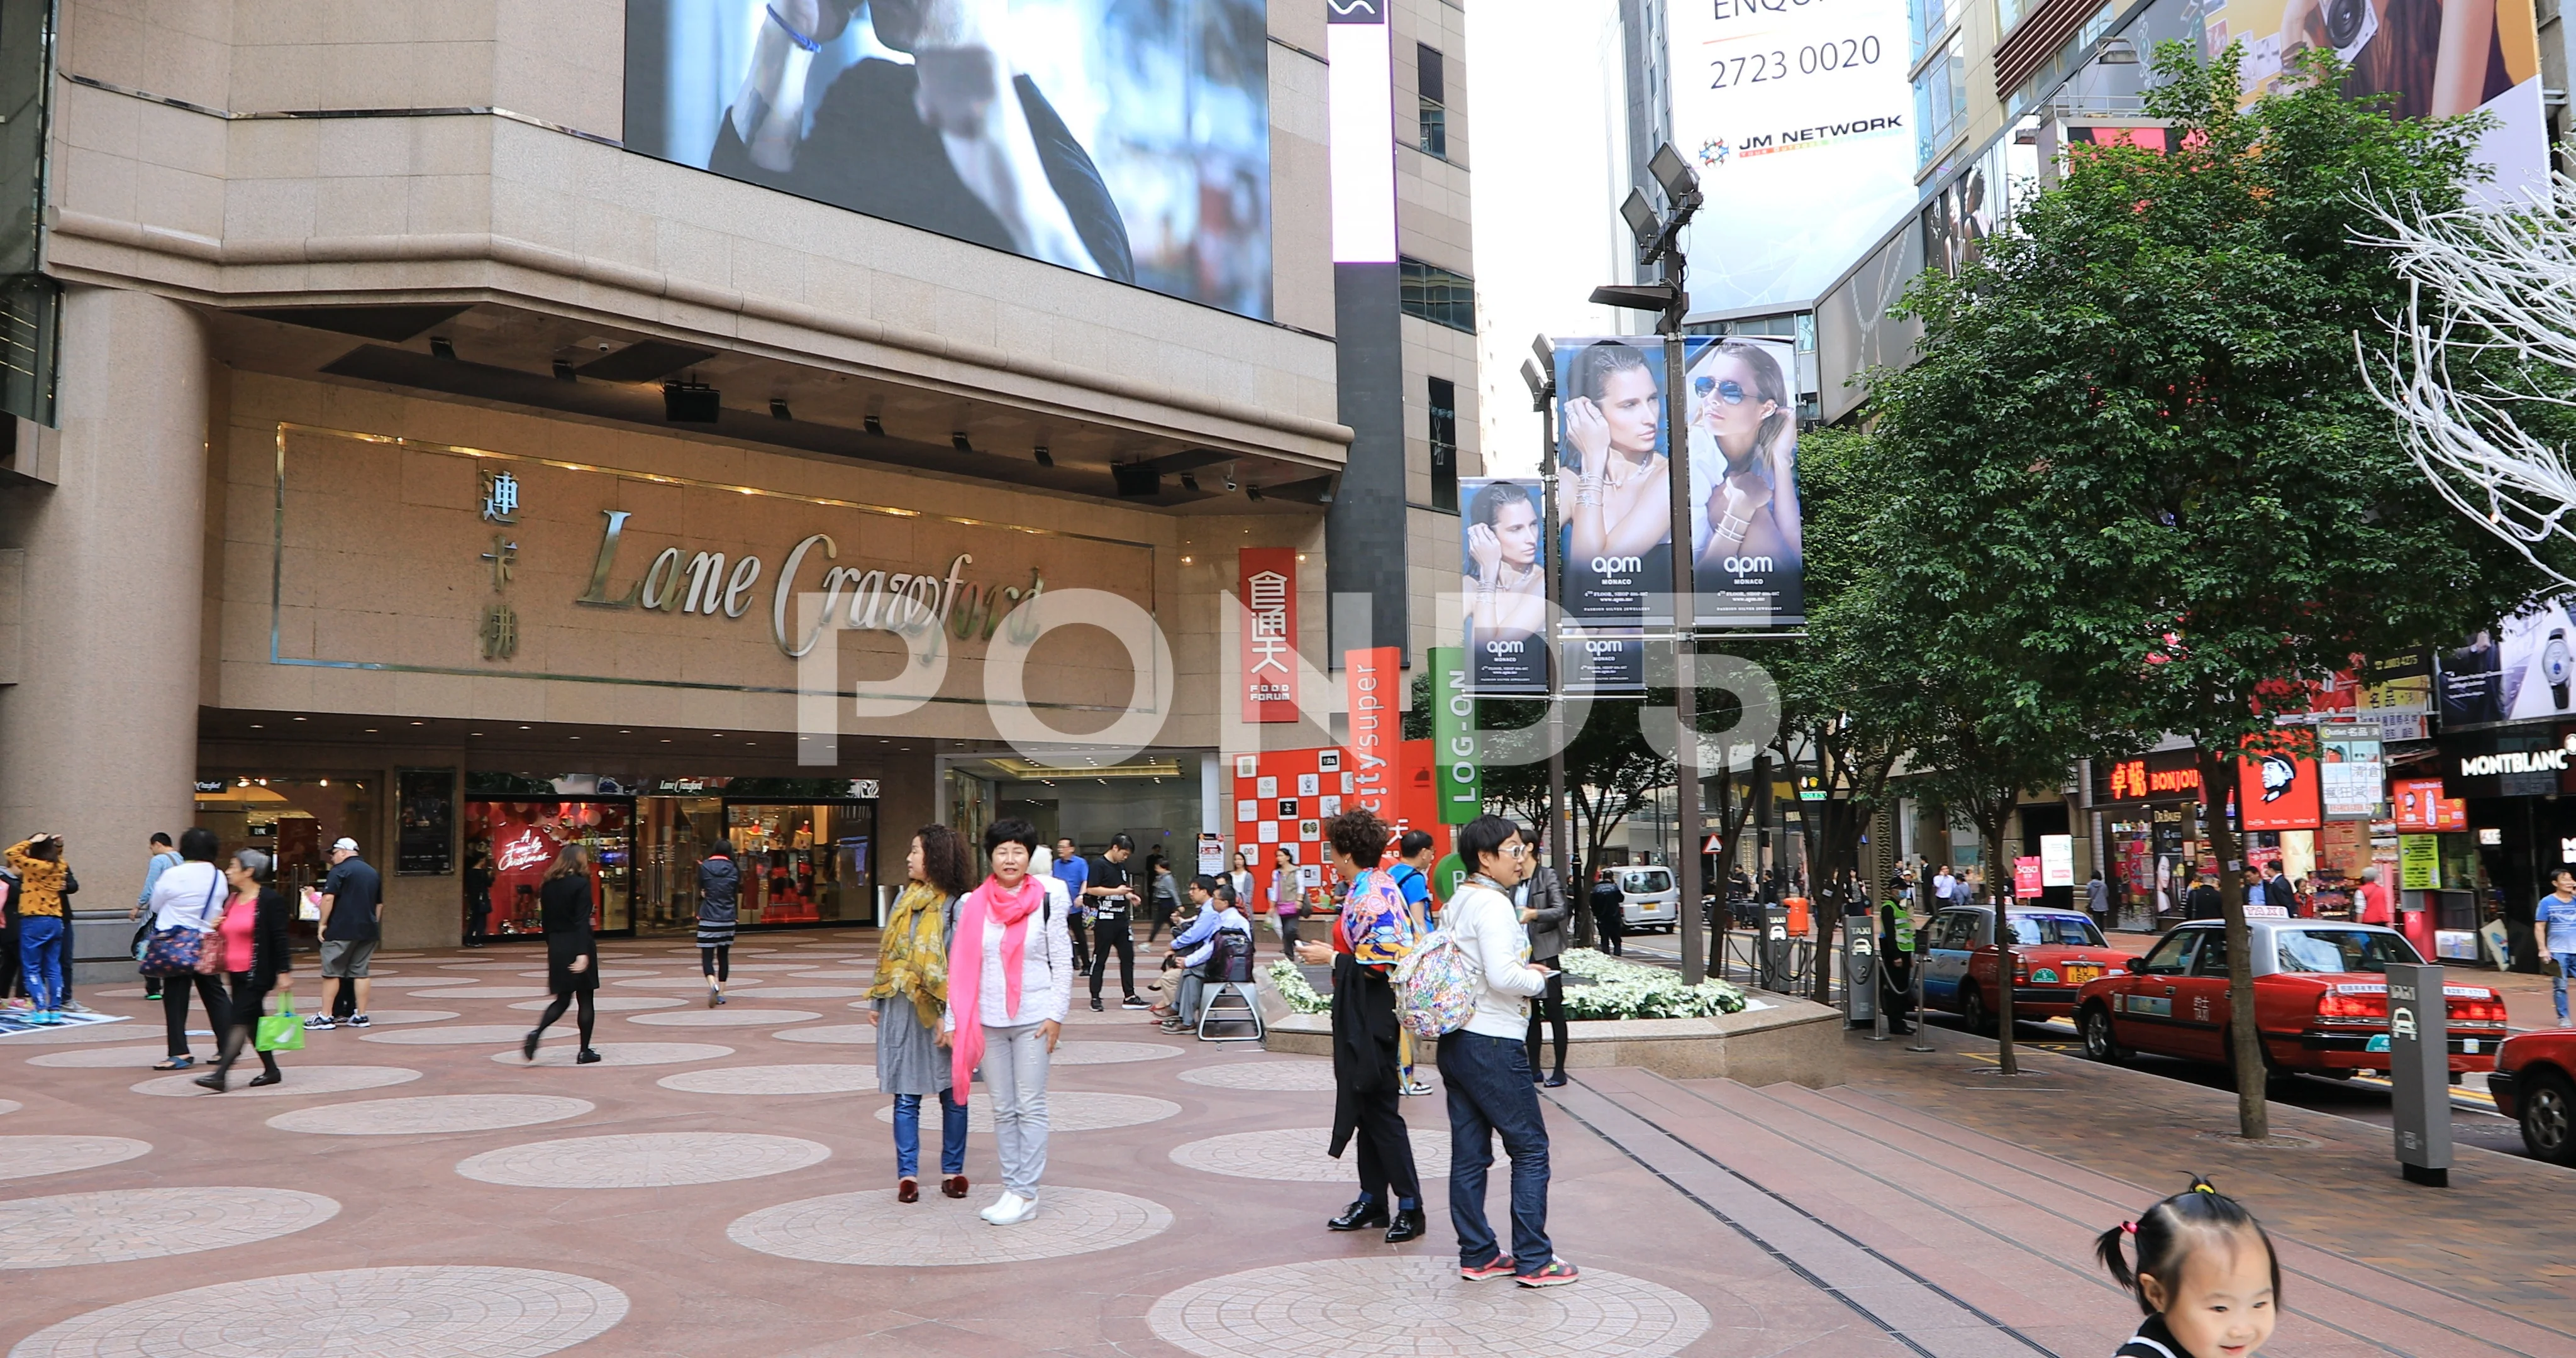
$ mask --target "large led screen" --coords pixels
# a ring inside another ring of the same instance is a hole
[[[897,222],[1261,319],[1272,315],[1266,13],[1262,0],[628,0],[625,136],[629,149]]]

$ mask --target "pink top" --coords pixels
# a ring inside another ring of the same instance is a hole
[[[248,972],[252,968],[254,957],[254,937],[258,902],[256,895],[247,897],[236,896],[229,904],[217,928],[224,947],[223,966],[226,972]]]

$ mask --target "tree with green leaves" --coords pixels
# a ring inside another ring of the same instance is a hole
[[[2056,187],[2035,195],[1956,277],[1926,274],[1907,299],[1925,329],[1917,364],[1874,375],[1875,437],[1896,463],[1909,552],[1893,566],[1902,608],[1936,604],[1939,667],[1977,676],[1936,766],[1981,747],[2049,757],[2005,778],[2014,758],[1989,766],[1985,789],[1957,789],[1982,822],[2067,750],[2046,748],[2068,712],[2101,744],[2173,731],[2196,741],[2226,902],[2232,1038],[2244,1135],[2266,1136],[2264,1052],[2255,1025],[2238,840],[2217,809],[2252,741],[2294,747],[2304,733],[2273,718],[2305,704],[2308,683],[2369,656],[2438,644],[2510,607],[2519,593],[2511,549],[2447,509],[2417,469],[2354,364],[2354,340],[2404,304],[2404,283],[2369,235],[2373,200],[2456,206],[2470,177],[2475,122],[2394,118],[2379,99],[2346,98],[2332,54],[2311,51],[2273,93],[2242,103],[2236,49],[2205,65],[2170,43],[2158,50],[2146,112],[2172,126],[2167,148],[2070,147]]]

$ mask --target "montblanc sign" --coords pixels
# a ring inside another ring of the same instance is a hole
[[[2457,758],[2458,776],[2464,778],[2488,777],[2510,774],[2562,773],[2568,769],[2569,750],[2561,747],[2540,750],[2508,751],[2461,757]]]

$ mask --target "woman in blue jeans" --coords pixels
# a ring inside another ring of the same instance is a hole
[[[893,1132],[898,1172],[897,1201],[918,1201],[919,1128],[923,1098],[935,1095],[941,1106],[943,1195],[964,1198],[970,1184],[964,1172],[968,1119],[964,1096],[954,1089],[950,1059],[937,1040],[948,997],[948,947],[956,901],[973,887],[974,865],[967,843],[947,826],[924,825],[913,838],[907,859],[909,882],[896,901],[882,933],[877,977],[869,992],[876,1003],[878,1088],[894,1095]]]
[[[1509,1277],[1530,1288],[1577,1282],[1578,1268],[1556,1257],[1546,1230],[1549,1144],[1526,1046],[1528,1001],[1546,991],[1549,970],[1529,964],[1530,946],[1510,893],[1532,871],[1532,848],[1511,821],[1486,815],[1460,829],[1455,850],[1470,876],[1444,909],[1443,922],[1480,976],[1474,1010],[1464,1026],[1439,1038],[1438,1056],[1451,1124],[1450,1212],[1460,1240],[1461,1276],[1472,1281]],[[1511,1252],[1503,1252],[1485,1214],[1486,1184],[1497,1134],[1511,1162]]]

